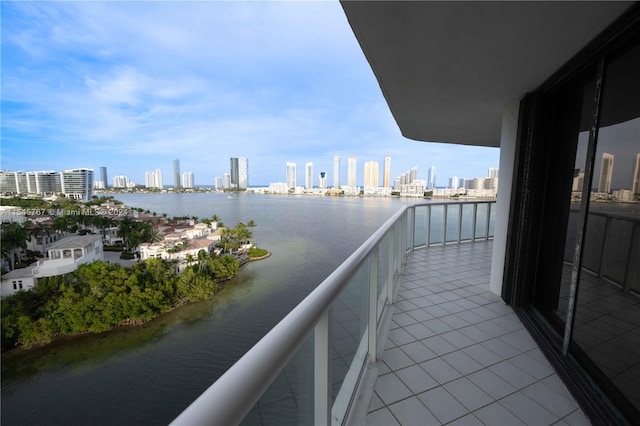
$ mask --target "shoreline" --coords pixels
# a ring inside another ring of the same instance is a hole
[[[18,357],[23,353],[27,353],[33,349],[40,349],[53,344],[63,344],[70,341],[77,340],[90,336],[97,336],[109,333],[122,332],[127,332],[127,330],[142,327],[182,307],[187,306],[206,301],[210,301],[216,297],[217,292],[208,299],[194,302],[182,302],[170,307],[167,311],[163,312],[156,316],[147,320],[130,319],[114,325],[108,330],[98,333],[86,331],[56,337],[49,342],[41,344],[35,344],[27,349],[22,345],[16,346],[10,349],[4,350],[0,355],[0,359]],[[244,261],[239,261],[239,269],[248,263],[263,260],[271,256],[271,252],[267,250],[267,254],[263,256],[252,258],[247,257]],[[215,284],[222,284],[236,277],[237,273],[230,277],[222,278],[217,280]]]

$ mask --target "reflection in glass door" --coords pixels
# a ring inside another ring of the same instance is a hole
[[[640,272],[640,189],[636,182],[640,164],[640,52],[639,44],[606,66],[596,151],[592,159],[593,171],[587,215],[572,337],[571,351],[590,371],[602,387],[608,391],[627,412],[640,412]]]

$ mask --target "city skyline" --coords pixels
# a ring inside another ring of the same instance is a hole
[[[314,169],[333,174],[332,155],[357,156],[361,165],[368,161],[382,162],[387,154],[393,158],[391,177],[417,164],[424,173],[427,164],[437,164],[440,176],[456,175],[481,176],[487,167],[498,167],[498,148],[454,146],[435,143],[416,143],[401,136],[377,83],[338,3],[230,3],[226,2],[172,3],[4,3],[2,7],[3,60],[2,65],[2,170],[38,170],[107,167],[111,176],[127,176],[136,183],[144,183],[144,171],[162,169],[168,186],[173,182],[171,161],[180,157],[181,166],[197,175],[198,185],[214,185],[214,179],[228,171],[228,158],[241,157],[252,159],[250,185],[264,185],[282,180],[282,165],[286,160],[298,163],[314,162]],[[362,186],[362,170],[358,170],[358,184]]]

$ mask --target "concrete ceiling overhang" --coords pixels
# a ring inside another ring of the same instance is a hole
[[[631,6],[633,2],[571,2],[397,1],[343,1],[341,3],[354,33],[377,79],[392,113],[404,136],[414,140],[497,147],[500,141],[502,115],[507,105],[535,89]]]

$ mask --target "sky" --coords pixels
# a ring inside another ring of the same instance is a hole
[[[165,185],[172,185],[172,161],[179,158],[181,171],[193,171],[196,185],[213,185],[215,177],[229,172],[231,156],[248,158],[250,186],[286,181],[286,162],[297,162],[298,182],[304,182],[304,163],[313,162],[315,175],[324,170],[333,184],[333,155],[341,155],[341,184],[346,184],[347,156],[354,155],[358,160],[358,183],[362,186],[364,162],[379,161],[381,172],[385,155],[391,156],[391,173],[394,178],[417,165],[419,179],[426,179],[428,166],[436,166],[437,186],[446,186],[450,177],[486,177],[488,168],[498,168],[499,149],[413,141],[403,137],[390,112],[373,73],[337,1],[301,2],[146,2],[21,2],[1,1],[1,145],[0,168],[13,171],[60,170],[85,167],[94,169],[94,179],[99,177],[99,167],[106,165],[109,177],[122,174],[143,185],[145,171],[162,170]]]

